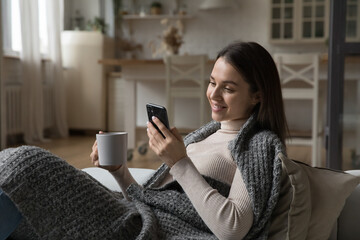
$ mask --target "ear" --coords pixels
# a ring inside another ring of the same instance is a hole
[[[262,101],[260,100],[262,100],[260,91],[258,91],[252,94],[252,104],[255,105],[260,102]]]

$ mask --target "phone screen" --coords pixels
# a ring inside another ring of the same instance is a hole
[[[146,104],[148,119],[164,138],[165,138],[164,134],[162,133],[155,123],[153,123],[152,118],[154,116],[158,118],[168,129],[170,129],[168,120],[167,111],[165,107],[160,105],[158,105],[151,103]]]

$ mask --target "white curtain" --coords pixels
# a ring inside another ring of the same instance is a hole
[[[48,24],[49,59],[51,60],[50,65],[50,76],[52,80],[52,84],[54,93],[53,96],[54,104],[53,109],[55,109],[54,113],[55,129],[54,129],[56,134],[61,137],[68,137],[68,128],[66,112],[66,94],[65,83],[63,77],[63,71],[61,49],[61,32],[63,28],[62,24],[63,22],[63,0],[46,0],[46,8]]]
[[[23,96],[22,113],[23,119],[24,139],[27,144],[44,141],[44,117],[43,82],[42,59],[40,49],[38,0],[20,0],[21,25],[22,45],[21,58],[23,69]],[[62,0],[46,0],[46,17],[48,28],[48,57],[50,60],[47,64],[49,76],[47,75],[50,79],[45,80],[51,84],[53,92],[51,104],[53,104],[52,109],[54,109],[54,132],[57,136],[64,137],[68,136],[68,129],[66,117],[66,95],[63,77],[61,49],[62,11]]]
[[[20,5],[22,45],[21,58],[23,74],[23,94],[22,115],[24,134],[24,139],[27,144],[42,141],[44,140],[43,133],[44,128],[43,93],[43,88],[41,72],[41,56],[39,42],[40,42],[39,35],[38,12],[38,5],[37,0],[20,0]]]

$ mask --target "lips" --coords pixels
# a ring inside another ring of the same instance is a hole
[[[212,111],[217,112],[221,111],[227,107],[221,105],[212,103],[211,105]]]

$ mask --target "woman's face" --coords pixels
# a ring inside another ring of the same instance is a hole
[[[224,121],[245,119],[249,118],[253,108],[260,100],[259,93],[251,93],[249,84],[246,82],[242,76],[230,63],[226,62],[224,58],[220,57],[216,62],[213,68],[210,78],[210,82],[207,89],[207,95],[212,111],[212,119],[216,121]]]

